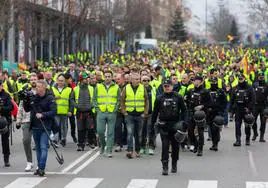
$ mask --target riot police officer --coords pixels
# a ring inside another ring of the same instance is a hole
[[[236,142],[232,145],[236,147],[241,145],[241,129],[242,122],[243,118],[245,123],[245,116],[252,113],[254,102],[255,104],[255,95],[252,87],[248,85],[248,84],[245,80],[245,76],[241,72],[238,76],[239,81],[238,85],[234,88],[231,94],[231,113],[236,115],[235,116],[235,128]],[[245,125],[246,143],[246,145],[250,145],[250,141],[251,127]]]
[[[157,127],[158,127],[160,133],[162,144],[162,155],[161,159],[163,168],[162,175],[168,175],[169,150],[169,143],[171,143],[172,149],[171,158],[172,156],[172,167],[171,172],[176,174],[177,170],[177,162],[179,158],[179,145],[174,136],[176,134],[176,130],[174,128],[175,124],[180,120],[184,120],[187,114],[186,111],[186,107],[184,103],[183,98],[176,92],[172,92],[173,88],[171,80],[165,80],[163,83],[164,93],[157,97],[152,115],[152,125],[154,125],[158,119]]]
[[[253,114],[255,118],[255,121],[252,128],[254,133],[253,136],[252,140],[255,141],[258,135],[257,126],[257,119],[260,114],[260,124],[261,122],[260,129],[260,137],[259,141],[261,142],[265,142],[264,137],[265,130],[266,126],[266,118],[265,118],[263,113],[266,106],[267,106],[267,102],[268,86],[265,82],[264,77],[264,72],[259,72],[258,74],[257,81],[253,84],[253,88],[255,92],[256,98],[253,111]]]
[[[208,105],[210,102],[210,98],[209,91],[203,87],[203,77],[199,75],[197,75],[194,79],[194,88],[189,90],[186,95],[185,99],[188,109],[188,135],[191,142],[192,143],[190,144],[195,146],[194,151],[194,153],[198,152],[196,156],[201,156],[203,155],[204,135],[204,128],[206,123],[205,120],[205,114],[207,110]],[[197,142],[197,139],[194,132],[195,132],[195,127],[197,126],[199,140]]]
[[[4,163],[5,167],[9,167],[10,166],[9,159],[10,154],[9,137],[9,126],[11,123],[11,112],[13,109],[13,104],[12,104],[10,95],[3,89],[3,82],[4,81],[0,80],[0,131],[2,138],[2,152],[4,156]]]
[[[221,120],[220,119],[224,120],[223,118],[224,110],[225,106],[226,108],[227,99],[223,89],[219,88],[218,85],[218,81],[215,77],[210,80],[211,84],[211,89],[210,87],[209,92],[211,99],[211,101],[209,105],[208,106],[208,119],[207,117],[208,124],[210,128],[211,132],[212,144],[212,148],[211,146],[210,150],[218,151],[218,143],[220,140],[220,129],[224,122],[221,123],[217,121]]]

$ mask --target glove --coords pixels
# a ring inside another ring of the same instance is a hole
[[[16,129],[20,129],[21,127],[21,123],[16,123]]]

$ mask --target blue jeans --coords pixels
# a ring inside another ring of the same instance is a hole
[[[36,154],[37,158],[38,168],[42,170],[45,170],[47,160],[48,148],[48,140],[49,140],[48,136],[45,131],[46,130],[40,129],[32,129],[32,132],[35,144],[36,150]],[[48,130],[49,134],[50,134],[50,129],[49,132]]]
[[[140,151],[141,138],[142,134],[143,118],[140,116],[136,116],[128,115],[124,117],[126,118],[125,119],[127,128],[127,141],[128,147],[127,151],[130,152],[134,151],[133,150],[133,136],[135,139],[135,151],[138,152]]]

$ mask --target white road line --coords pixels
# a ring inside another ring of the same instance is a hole
[[[246,188],[268,188],[268,182],[246,182]]]
[[[132,179],[130,183],[128,184],[127,188],[155,188],[158,182],[158,180],[156,179]]]
[[[0,172],[0,176],[3,175],[31,175],[35,172]],[[73,173],[69,172],[61,173],[63,172],[46,172],[46,174],[50,174],[54,175],[52,174],[63,175],[73,175]]]
[[[16,180],[4,187],[5,188],[32,188],[39,184],[40,183],[47,178],[45,177],[40,178],[38,177],[31,177],[33,178],[25,177],[21,178],[23,177],[19,178],[16,179]]]
[[[82,161],[86,158],[93,153],[93,151],[97,150],[96,149],[96,147],[94,150],[90,150],[77,159],[68,166],[62,170],[61,171],[62,173],[66,173],[67,172]]]
[[[98,152],[95,154],[82,164],[71,173],[76,174],[77,174],[92,162],[101,154]]]
[[[209,181],[193,180],[189,180],[188,187],[189,188],[217,188],[217,186],[218,182],[216,181]]]
[[[70,183],[65,186],[65,188],[94,188],[104,180],[101,178],[76,178],[74,179],[70,182]]]
[[[255,164],[253,155],[251,151],[248,151],[249,157],[249,164],[251,169],[254,176],[257,177],[258,175],[257,169]]]

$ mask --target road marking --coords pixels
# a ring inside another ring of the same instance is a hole
[[[92,150],[90,150],[77,159],[72,163],[68,166],[62,170],[61,171],[62,173],[66,173],[67,172],[82,161],[86,158],[93,153],[93,151],[97,150],[96,149],[96,148]]]
[[[95,154],[82,164],[71,173],[76,174],[77,174],[92,162],[101,154],[98,152]]]
[[[189,188],[217,188],[217,183],[219,182],[215,181],[209,181],[193,180],[189,180],[188,187]]]
[[[32,188],[39,184],[41,182],[47,178],[45,177],[40,178],[36,177],[20,177],[22,178],[17,178],[16,180],[4,187],[5,188]]]
[[[0,176],[3,175],[31,175],[34,173],[32,172],[0,172]],[[69,172],[61,173],[63,172],[44,172],[47,174],[55,175],[53,174],[62,175],[73,175],[73,173]]]
[[[251,169],[254,176],[257,177],[258,175],[257,169],[255,164],[253,155],[251,151],[248,151],[249,157],[249,164]]]
[[[268,182],[246,182],[246,188],[268,188]]]
[[[101,178],[76,178],[74,179],[67,185],[64,187],[67,188],[94,188],[104,180]]]
[[[155,188],[158,182],[158,180],[156,179],[132,179],[130,183],[128,184],[127,188]]]

